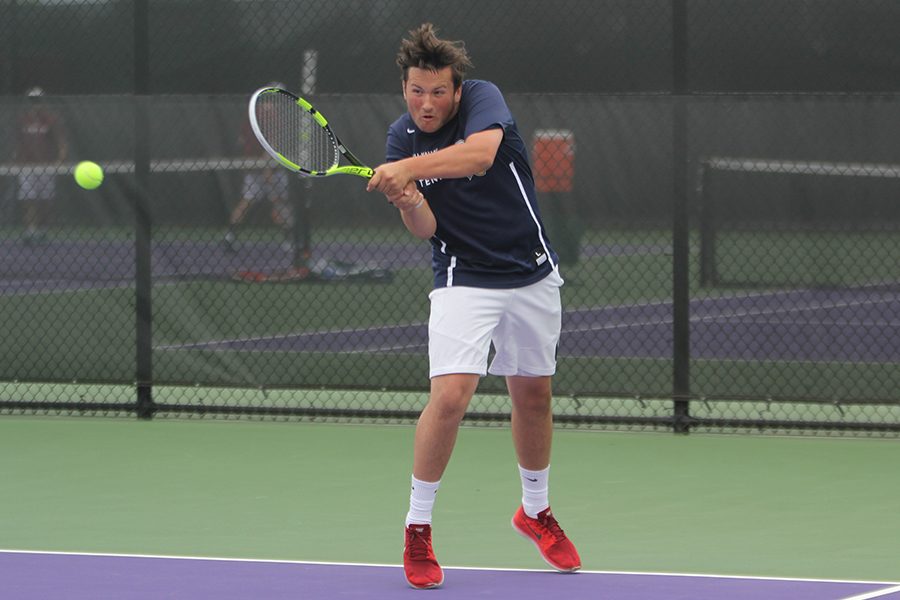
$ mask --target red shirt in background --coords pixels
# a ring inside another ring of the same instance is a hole
[[[30,109],[21,115],[18,122],[16,162],[25,163],[51,163],[60,161],[64,159],[63,142],[64,136],[61,119],[57,114],[46,108],[37,107]]]

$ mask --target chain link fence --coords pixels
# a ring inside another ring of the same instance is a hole
[[[427,297],[431,283],[429,246],[408,236],[393,209],[350,177],[303,181],[275,168],[248,131],[246,104],[253,90],[274,81],[313,100],[354,153],[370,165],[383,161],[386,126],[405,110],[395,58],[400,38],[423,21],[435,22],[444,37],[464,40],[476,66],[468,76],[495,82],[503,91],[530,149],[543,217],[562,264],[564,317],[555,387],[555,421],[562,427],[897,436],[900,426],[900,149],[895,132],[900,124],[900,5],[889,0],[620,0],[539,2],[535,0],[338,0],[328,3],[275,0],[0,0],[0,413],[173,416],[399,422],[415,419],[427,399]],[[502,379],[485,378],[467,416],[470,422],[503,424],[508,411]],[[106,181],[91,192],[75,186],[71,169],[82,159],[102,164]]]

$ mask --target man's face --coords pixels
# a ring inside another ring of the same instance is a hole
[[[457,114],[461,95],[461,87],[454,90],[452,74],[452,68],[448,66],[436,71],[414,67],[408,68],[407,79],[403,87],[403,95],[407,105],[408,111],[417,127],[423,132],[432,133],[437,131]]]

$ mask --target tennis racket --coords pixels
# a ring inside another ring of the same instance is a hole
[[[249,103],[249,117],[253,131],[263,148],[280,164],[290,170],[305,176],[320,177],[342,174],[371,178],[375,171],[364,165],[343,145],[322,114],[307,101],[286,90],[275,87],[263,87],[253,94]],[[342,155],[351,165],[340,165]]]

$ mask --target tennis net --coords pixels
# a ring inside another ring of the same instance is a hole
[[[855,162],[808,161],[727,157],[708,157],[700,161],[699,178],[700,283],[707,286],[838,287],[894,287],[900,285],[900,204],[900,164]]]

